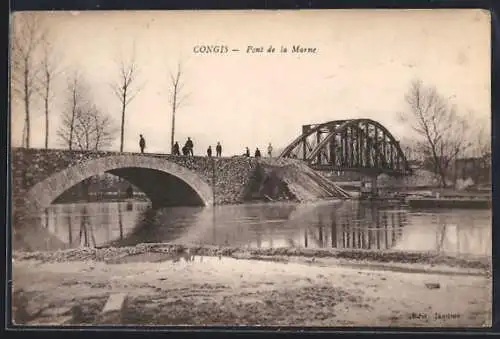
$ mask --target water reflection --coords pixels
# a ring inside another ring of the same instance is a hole
[[[344,204],[335,208],[328,205],[310,206],[311,210],[307,213],[300,213],[300,225],[292,217],[288,221],[287,225],[294,224],[303,230],[295,234],[288,232],[287,243],[294,247],[300,244],[307,248],[323,248],[327,247],[336,248],[370,249],[375,250],[392,248],[399,238],[406,222],[400,215],[406,212],[402,210],[384,210],[375,205],[367,207],[359,204],[355,209],[351,204]]]
[[[96,245],[96,243],[94,234],[92,224],[89,223],[89,219],[88,210],[85,204],[81,209],[80,223],[79,238],[79,242],[80,246],[88,247],[92,247]]]
[[[398,249],[404,249],[428,251],[435,251],[454,254],[463,253],[485,255],[491,255],[491,212],[485,213],[479,213],[479,211],[454,211],[452,212],[438,214],[430,213],[416,213],[412,214],[412,223],[408,225],[405,229],[401,239],[395,247]],[[426,225],[427,232],[421,232],[419,225]]]
[[[41,219],[42,228],[47,230],[50,234],[40,234],[44,239],[53,238],[52,241],[61,242],[65,244],[64,248],[73,247],[89,247],[100,246],[118,240],[125,239],[128,233],[131,233],[135,229],[137,213],[149,206],[145,203],[141,203],[137,205],[136,210],[133,209],[133,204],[115,203],[90,203],[86,204],[69,204],[53,205],[45,210]],[[65,226],[59,230],[59,225]],[[36,248],[40,249],[40,246],[35,244]],[[33,219],[33,224],[37,221]],[[128,205],[132,205],[131,209]]]
[[[179,207],[153,210],[144,202],[99,203],[55,205],[46,210],[41,218],[43,227],[67,247],[112,245],[116,246],[131,245],[142,242],[172,242],[189,244],[228,245],[246,248],[270,248],[291,247],[314,248],[349,248],[371,250],[393,249],[417,251],[430,251],[455,254],[491,255],[491,211],[450,211],[412,212],[402,207],[396,206],[389,208],[374,204],[361,204],[357,202],[348,201],[339,203],[293,204],[256,204],[229,206],[216,206],[212,208],[192,207]]]
[[[118,208],[118,216],[119,224],[120,240],[123,240],[123,226],[122,215],[121,206],[119,203]],[[132,209],[128,207],[131,205],[127,204],[127,211],[133,210]]]
[[[68,229],[68,242],[70,246],[70,248],[73,244],[73,235],[72,237],[73,232],[72,223],[72,219],[71,214],[67,213],[65,217],[67,223]],[[54,228],[54,233],[58,234],[57,233],[57,222],[58,218],[55,218],[54,223],[55,227]]]

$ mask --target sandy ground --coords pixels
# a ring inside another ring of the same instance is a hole
[[[292,326],[411,326],[482,327],[491,325],[491,275],[488,269],[466,264],[472,261],[457,261],[454,266],[449,263],[430,264],[428,259],[420,263],[401,263],[378,260],[363,261],[329,256],[268,256],[252,253],[234,253],[230,255],[203,255],[204,251],[137,251],[118,256],[104,256],[93,250],[79,251],[93,256],[78,255],[74,250],[58,254],[16,254],[13,259],[13,316],[17,324],[44,324],[57,322],[62,316],[72,314],[74,324],[93,324],[110,294],[124,292],[128,293],[128,302],[122,320],[123,324],[156,325],[249,325]]]

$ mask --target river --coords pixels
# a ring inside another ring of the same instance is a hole
[[[277,204],[252,204],[219,206],[207,208],[189,207],[164,208],[159,210],[151,210],[147,202],[125,202],[65,204],[52,204],[42,216],[42,226],[53,239],[45,244],[46,250],[87,246],[123,246],[146,242],[174,242],[183,244],[224,245],[248,248],[270,248],[289,247],[312,248],[354,248],[374,250],[395,249],[406,251],[438,252],[455,255],[491,256],[491,210],[410,210],[403,206],[384,206],[376,204],[351,201],[302,204],[289,203]]]

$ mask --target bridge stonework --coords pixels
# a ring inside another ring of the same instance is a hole
[[[20,209],[37,210],[48,206],[43,206],[51,203],[54,198],[82,180],[95,175],[107,172],[121,176],[135,184],[142,189],[133,179],[137,179],[154,187],[144,187],[151,192],[166,191],[169,187],[160,187],[163,182],[154,182],[153,171],[161,174],[165,177],[175,178],[179,182],[187,184],[187,188],[197,193],[202,205],[239,203],[243,201],[246,187],[257,165],[256,159],[239,157],[229,158],[188,157],[157,154],[77,151],[13,148],[11,154],[11,181],[13,210]],[[134,168],[135,172],[124,173],[126,168]],[[179,185],[172,181],[174,187],[179,189]],[[141,169],[150,171],[137,174]],[[181,192],[173,192],[175,196]],[[34,204],[39,206],[29,207]]]

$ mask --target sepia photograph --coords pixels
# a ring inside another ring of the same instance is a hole
[[[491,13],[474,9],[392,10],[356,10],[98,11],[60,11],[14,12],[10,18],[10,182],[12,203],[10,233],[12,271],[10,297],[11,326],[162,326],[397,327],[480,328],[492,326]]]

